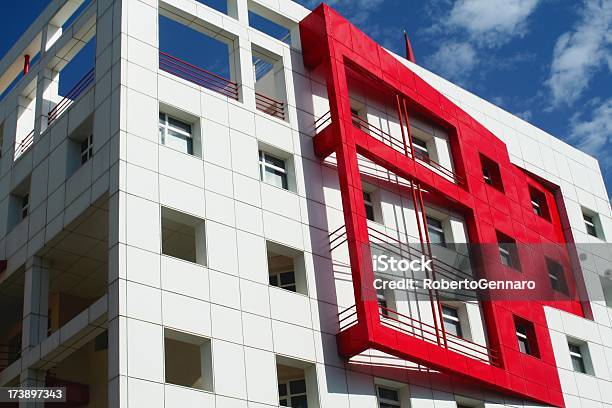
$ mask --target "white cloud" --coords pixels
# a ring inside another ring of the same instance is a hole
[[[527,19],[536,9],[541,0],[457,0],[453,6],[446,24],[452,27],[463,28],[468,32],[472,40],[486,46],[497,46],[505,44],[514,37],[521,37],[527,33]]]
[[[612,144],[612,97],[604,101],[594,100],[586,106],[592,109],[588,118],[584,118],[584,115],[577,114],[570,120],[570,136],[569,141],[586,152],[599,157],[605,167],[610,164],[609,152]]]
[[[440,46],[437,52],[427,58],[426,64],[445,78],[460,83],[464,82],[470,75],[477,63],[477,54],[475,49],[468,42],[443,42]]]
[[[607,66],[612,71],[612,0],[586,0],[582,11],[580,20],[572,31],[564,33],[558,38],[554,49],[552,62],[549,77],[546,82],[552,97],[552,106],[557,107],[561,105],[570,105],[578,99],[587,87],[592,77],[603,67]]]

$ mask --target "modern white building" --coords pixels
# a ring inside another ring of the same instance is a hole
[[[347,219],[334,154],[323,159],[312,142],[330,108],[324,74],[305,66],[299,24],[311,11],[289,0],[229,0],[225,10],[212,7],[204,0],[64,0],[53,1],[0,61],[0,250],[0,374],[0,386],[66,386],[70,407],[183,407],[256,408],[283,406],[318,408],[407,408],[526,407],[545,406],[532,399],[452,375],[454,367],[439,370],[372,348],[349,358],[339,352],[337,334],[347,326],[343,313],[356,305],[348,242],[341,231]],[[397,55],[399,62],[454,103],[506,145],[511,163],[551,189],[555,210],[533,192],[528,203],[536,215],[560,213],[562,233],[581,245],[577,285],[561,280],[553,268],[542,272],[558,292],[577,287],[583,300],[581,314],[543,305],[564,406],[572,408],[612,408],[612,284],[609,266],[612,253],[604,242],[612,236],[610,205],[598,161],[549,134]],[[469,232],[463,212],[426,199],[420,211],[403,191],[408,182],[360,155],[367,227],[387,249],[417,242],[423,226],[430,242],[439,244],[445,261],[465,271],[465,256],[446,243],[468,243]],[[450,183],[456,183],[460,173],[449,130],[419,115],[403,126],[392,103],[387,106],[356,84],[349,94],[354,126],[402,151],[407,145],[393,146],[390,136],[411,132],[412,160]],[[439,329],[457,340],[456,352],[474,359],[473,350],[490,350],[489,330],[479,300],[433,302],[405,290],[382,290],[376,294],[382,317],[403,324],[412,317],[420,322],[420,337],[426,342],[436,338]],[[174,44],[162,28],[171,24],[227,48],[227,58],[214,73],[214,64],[198,65],[207,55],[175,55],[171,50],[189,48],[190,44]],[[534,354],[530,328],[520,320],[512,333],[518,352]],[[494,188],[500,171],[481,154],[483,181]],[[505,233],[497,232],[502,262],[511,267],[515,261]],[[88,45],[96,52],[90,66],[69,64]],[[61,81],[66,67],[80,72],[68,87]],[[422,325],[436,325],[434,337],[427,339]],[[18,406],[37,407],[43,403],[23,402]],[[485,364],[495,364],[486,352]]]

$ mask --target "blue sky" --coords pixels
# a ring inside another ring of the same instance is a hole
[[[599,158],[610,191],[612,191],[612,57],[612,0],[328,0],[330,4],[377,41],[395,52],[404,54],[402,33],[404,29],[409,33],[418,63],[480,96],[525,119],[546,131]],[[3,20],[3,35],[0,39],[0,54],[4,54],[50,0],[29,0],[25,2],[4,2],[0,8],[10,19]],[[307,7],[315,6],[320,2],[313,0],[297,0]],[[223,0],[202,0],[200,2],[220,4]]]

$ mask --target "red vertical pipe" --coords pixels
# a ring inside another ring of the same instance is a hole
[[[23,76],[24,74],[24,76],[28,74],[30,67],[30,55],[28,54],[27,53],[24,57]]]
[[[398,115],[399,123],[402,135],[402,139],[404,147],[405,155],[408,156],[408,152],[406,138],[403,126],[403,122],[401,110],[400,98],[399,94],[396,94],[396,103]]]

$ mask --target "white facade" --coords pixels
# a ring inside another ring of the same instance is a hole
[[[398,390],[400,408],[485,407],[531,407],[536,405],[484,390],[409,378],[393,381],[352,368],[337,353],[338,312],[354,304],[348,257],[343,246],[331,252],[328,235],[344,223],[336,170],[313,154],[313,121],[329,109],[324,85],[303,68],[297,24],[310,11],[288,0],[228,0],[228,16],[194,0],[94,0],[62,33],[61,26],[80,3],[63,0],[52,3],[0,62],[0,84],[5,89],[23,65],[22,55],[44,47],[30,71],[0,102],[2,157],[0,164],[0,258],[8,261],[0,277],[0,300],[8,316],[0,326],[0,345],[8,344],[21,328],[21,355],[0,372],[0,385],[44,385],[45,375],[89,385],[90,407],[180,407],[261,408],[279,405],[279,385],[303,378],[309,408],[378,408],[376,386]],[[599,237],[612,237],[610,203],[597,161],[541,130],[417,66],[402,59],[408,67],[456,103],[506,143],[513,163],[560,186],[575,242],[600,243],[604,240],[588,235],[582,213],[593,215]],[[603,249],[584,258],[583,268],[593,319],[585,319],[548,307],[546,311],[567,408],[612,408],[612,309],[603,301],[602,266],[612,255]],[[214,33],[229,41],[231,79],[239,84],[238,101],[159,69],[159,14],[208,34]],[[61,68],[95,35],[95,81],[48,125],[47,112],[61,101],[57,91]],[[412,207],[393,191],[371,185],[375,206],[372,226],[410,241],[416,234]],[[249,26],[249,9],[290,29],[290,46]],[[449,240],[465,242],[466,234],[462,217],[442,208],[432,208]],[[439,162],[452,167],[446,136],[422,123],[423,134]],[[473,341],[486,344],[478,304],[468,304],[460,316]],[[381,109],[353,94],[360,115],[390,132],[395,124]],[[283,103],[284,120],[257,109],[255,92],[264,90]],[[274,62],[264,81],[256,83],[252,69],[253,50]],[[573,370],[567,338],[583,351],[587,374]],[[295,281],[273,286],[270,281],[293,269]],[[92,134],[93,153],[83,160],[83,145]],[[392,294],[398,309],[416,300]],[[160,138],[160,112],[164,118],[164,145]],[[33,145],[21,148],[33,128]],[[374,353],[363,358],[375,362],[384,355]],[[168,116],[191,126],[171,125]],[[296,389],[288,398],[304,395]]]

